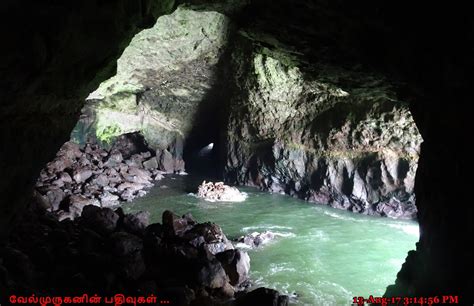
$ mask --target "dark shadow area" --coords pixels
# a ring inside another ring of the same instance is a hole
[[[25,210],[39,172],[67,139],[78,117],[86,95],[102,81],[114,73],[116,60],[132,36],[142,27],[150,25],[161,12],[153,9],[152,1],[67,1],[7,1],[0,10],[5,31],[2,58],[7,62],[0,67],[3,77],[0,87],[3,102],[0,107],[0,138],[4,144],[0,150],[0,168],[4,174],[0,186],[3,197],[0,209],[0,238],[5,238],[9,231],[16,228],[13,246],[1,249],[0,298],[9,284],[7,275],[17,284],[15,294],[28,294],[37,284],[32,276],[33,263],[47,267],[43,276],[50,276],[49,283],[41,283],[46,287],[67,294],[75,291],[99,293],[157,292],[149,283],[135,283],[134,271],[140,271],[145,263],[134,260],[139,248],[124,251],[115,245],[116,241],[97,234],[87,228],[97,229],[97,219],[114,220],[114,231],[123,231],[125,216],[107,210],[99,211],[92,209],[85,223],[59,222],[44,215],[31,214]],[[470,114],[473,63],[472,48],[474,28],[471,9],[460,3],[384,1],[350,2],[338,0],[308,1],[281,1],[257,1],[241,14],[240,24],[255,24],[256,28],[279,31],[276,35],[285,43],[293,46],[310,62],[326,61],[349,67],[375,70],[404,82],[399,98],[410,102],[414,118],[423,138],[415,186],[421,235],[415,251],[410,252],[397,278],[396,284],[387,290],[386,295],[396,297],[456,296],[461,304],[472,304],[472,254],[467,237],[472,236],[472,204],[465,200],[471,187],[467,180],[469,136],[464,135],[470,125],[467,118]],[[188,172],[206,173],[220,178],[226,153],[223,141],[230,99],[225,63],[219,63],[216,85],[203,103],[184,149]],[[160,269],[167,272],[166,260],[152,261],[157,255],[154,243],[174,239],[159,225],[145,231],[147,257],[143,260],[161,278]],[[174,283],[174,272],[183,272],[181,268],[170,272],[160,285]],[[200,150],[211,142],[215,144],[210,154],[199,155]],[[317,170],[312,177],[312,184],[320,187],[322,179]],[[173,261],[177,254],[167,252],[163,258]],[[73,247],[64,244],[70,239],[74,239]],[[133,246],[137,240],[124,235],[128,239]],[[138,262],[139,267],[122,268]],[[125,237],[121,234],[116,239],[119,243]],[[26,249],[24,254],[13,247]],[[185,296],[182,291],[173,296]],[[73,266],[76,261],[84,266]],[[402,165],[398,171],[406,172]],[[51,284],[61,284],[57,289]]]
[[[193,126],[190,133],[185,142],[183,157],[186,165],[186,171],[194,176],[209,179],[222,180],[224,164],[226,159],[225,142],[231,95],[231,80],[228,79],[230,75],[230,71],[229,62],[231,42],[215,67],[214,84],[199,105],[198,109],[193,119]],[[204,149],[211,143],[213,144],[210,150]],[[231,37],[228,41],[232,41]]]

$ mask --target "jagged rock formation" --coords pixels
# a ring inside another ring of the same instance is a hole
[[[60,221],[66,218],[72,219],[80,216],[84,207],[88,205],[93,205],[103,207],[113,207],[118,205],[120,201],[130,201],[134,198],[147,194],[145,188],[153,186],[153,181],[160,180],[165,172],[163,165],[159,164],[149,151],[129,151],[133,145],[123,139],[128,136],[124,134],[109,152],[94,144],[86,144],[83,148],[72,142],[67,142],[60,149],[55,159],[51,162],[40,172],[40,176],[35,188],[38,202],[39,200],[48,211],[56,213]],[[124,147],[119,145],[129,144]]]
[[[340,1],[268,1],[257,1],[247,9],[239,22],[253,21],[282,34],[285,43],[294,42],[295,50],[306,55],[309,62],[316,63],[320,55],[325,55],[329,63],[350,66],[365,64],[387,76],[397,78],[407,84],[401,92],[410,105],[416,123],[423,137],[415,186],[421,235],[416,251],[412,252],[397,279],[396,285],[386,293],[392,296],[433,296],[443,294],[459,295],[461,304],[472,304],[472,249],[466,246],[466,237],[472,236],[472,205],[466,199],[471,183],[463,178],[468,176],[467,147],[469,138],[463,135],[469,125],[468,118],[471,93],[473,59],[471,50],[473,21],[467,4],[448,5],[436,2],[413,2],[407,5],[399,1],[344,2]],[[113,74],[113,63],[132,35],[141,28],[152,25],[157,16],[163,13],[159,6],[167,1],[68,1],[62,2],[14,1],[2,1],[0,12],[4,24],[2,38],[6,43],[1,51],[6,64],[2,64],[2,103],[0,107],[0,138],[3,144],[0,150],[0,167],[4,174],[0,181],[2,200],[0,208],[0,233],[2,237],[11,227],[15,216],[24,209],[39,172],[69,137],[85,98],[99,83]],[[3,276],[0,282],[0,292],[5,286]]]
[[[91,95],[83,117],[73,134],[77,139],[93,138],[106,143],[123,133],[140,131],[151,147],[157,149],[157,157],[163,156],[172,160],[171,171],[184,171],[183,155],[184,145],[193,139],[191,132],[199,128],[195,116],[213,117],[218,107],[230,107],[223,125],[215,124],[213,128],[226,135],[219,138],[225,149],[221,150],[221,158],[226,161],[224,170],[226,180],[232,183],[257,186],[275,192],[284,192],[307,200],[361,213],[401,218],[414,218],[416,214],[413,191],[414,178],[421,139],[407,106],[396,97],[393,86],[381,76],[325,64],[309,64],[293,48],[259,29],[249,28],[240,29],[238,34],[233,33],[231,60],[225,65],[218,65],[228,41],[230,28],[229,18],[220,13],[183,6],[170,15],[159,18],[154,27],[137,35],[119,60],[117,75],[105,82]],[[222,90],[212,89],[218,81],[230,92],[231,99],[222,99]],[[227,70],[227,79],[219,80],[215,79]]]
[[[240,191],[235,187],[230,186],[226,185],[222,182],[215,182],[217,183],[203,181],[198,187],[198,190],[196,194],[198,198],[202,198],[208,201],[221,201],[240,202],[246,200],[246,194]]]
[[[160,151],[159,155],[168,155],[178,162],[173,170],[177,171],[184,170],[183,155],[183,145],[196,124],[196,117],[203,108],[208,108],[217,103],[218,95],[214,90],[217,76],[216,71],[220,56],[223,52],[228,38],[229,19],[222,14],[212,11],[198,11],[181,6],[171,14],[159,18],[152,28],[141,32],[135,36],[118,61],[116,75],[102,84],[89,96],[83,117],[71,135],[79,141],[86,139],[98,140],[103,143],[109,143],[122,133],[141,132],[150,147]]]
[[[0,258],[2,258],[2,279],[7,285],[6,294],[30,297],[31,292],[41,295],[57,296],[59,291],[68,296],[77,296],[97,294],[104,298],[121,292],[129,296],[148,296],[152,294],[160,300],[167,300],[176,305],[188,305],[195,303],[202,305],[225,305],[238,291],[242,299],[247,295],[246,290],[249,280],[250,259],[247,253],[234,248],[218,225],[208,222],[199,224],[190,214],[180,217],[167,210],[163,214],[162,223],[149,224],[148,215],[141,212],[133,214],[124,214],[121,209],[100,208],[95,206],[86,206],[78,219],[60,222],[52,214],[42,211],[41,207],[36,207],[36,211],[29,211],[15,227],[9,243],[5,246],[0,247]],[[281,295],[280,299],[287,302],[288,298]]]
[[[249,37],[250,33],[243,33],[238,40],[232,57],[236,90],[231,102],[230,117],[227,129],[227,151],[226,178],[229,182],[258,186],[267,190],[290,194],[307,200],[357,212],[400,218],[414,218],[416,214],[413,191],[414,180],[421,138],[406,103],[398,100],[391,85],[379,76],[339,68],[323,64],[309,65],[299,60],[297,55],[284,49],[276,39],[272,38],[273,45],[269,47],[263,46],[263,41],[257,37]]]
[[[28,0],[14,1],[8,0],[2,2],[0,6],[1,19],[4,23],[0,31],[4,40],[9,42],[1,49],[3,63],[0,68],[2,76],[0,87],[2,99],[0,110],[0,137],[6,145],[0,147],[0,169],[8,175],[0,179],[0,189],[4,195],[0,209],[0,235],[4,235],[17,214],[28,205],[37,176],[46,163],[52,160],[61,145],[69,139],[69,135],[77,121],[85,99],[100,83],[113,75],[116,60],[134,35],[144,28],[152,26],[157,17],[170,12],[174,7],[174,0],[153,1],[149,0],[132,1],[120,0],[111,2],[95,1],[50,2],[46,4]]]

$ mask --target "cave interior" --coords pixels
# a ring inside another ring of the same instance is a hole
[[[284,140],[296,147],[328,145],[327,152],[336,152],[330,144],[311,142],[315,133],[329,138],[332,125],[342,129],[350,113],[352,122],[363,121],[368,112],[406,114],[394,104],[359,107],[356,111],[348,104],[339,88],[349,88],[352,96],[364,95],[357,90],[370,90],[404,102],[420,134],[416,173],[412,194],[416,194],[416,210],[407,210],[407,215],[415,216],[420,226],[420,238],[415,250],[409,252],[395,282],[384,294],[388,297],[425,297],[458,296],[460,304],[472,304],[472,252],[467,237],[472,236],[472,206],[467,199],[467,143],[465,135],[473,67],[473,20],[464,4],[444,4],[435,2],[373,1],[360,2],[315,0],[200,1],[196,0],[38,1],[3,1],[0,7],[3,38],[1,76],[0,137],[3,141],[0,158],[2,200],[0,206],[0,302],[15,290],[26,295],[37,285],[29,268],[15,269],[30,264],[26,255],[9,247],[9,241],[30,236],[19,244],[28,249],[41,249],[41,239],[34,234],[47,224],[54,229],[58,222],[31,210],[35,185],[41,171],[82,122],[92,128],[97,138],[108,141],[108,135],[140,132],[144,135],[151,156],[169,154],[172,161],[171,173],[185,170],[232,183],[255,186],[315,201],[328,194],[316,193],[325,182],[316,171],[306,184],[273,179],[278,166],[277,148],[283,155],[298,151],[285,151]],[[195,40],[191,43],[178,39],[149,62],[143,55],[147,52],[128,47],[143,42],[136,34],[151,30],[149,41],[162,42],[163,37],[183,35],[173,22],[180,22]],[[266,292],[236,299],[240,305],[285,304],[285,299]],[[319,119],[312,121],[304,117],[319,108],[310,104],[319,93],[310,90],[312,85],[324,87],[331,108],[312,114]],[[355,189],[355,182],[341,184],[342,204],[334,200],[336,208],[359,207],[360,203],[344,202]],[[119,289],[132,294],[147,291],[136,286],[132,277],[107,290]],[[62,279],[58,276],[55,281],[69,282],[71,287],[98,286],[102,282],[87,283],[80,277]],[[184,305],[189,304],[189,292],[170,290],[167,294]],[[271,95],[276,95],[300,112],[292,120],[282,119],[288,105]],[[50,234],[59,245],[71,238],[59,227]],[[396,172],[404,179],[409,171],[408,163],[397,163]],[[324,158],[317,164],[326,170],[334,166]],[[383,157],[371,155],[367,162],[384,163]],[[162,20],[165,32],[152,32]],[[164,121],[171,122],[173,129],[161,130]],[[159,230],[154,228],[142,235],[146,238]],[[64,285],[57,294],[71,294]],[[404,193],[401,197],[414,205],[414,201]],[[292,102],[295,88],[299,88],[298,98]],[[119,123],[116,130],[103,123]],[[383,76],[383,81],[370,79],[372,75]],[[204,305],[210,299],[202,299],[195,305]],[[127,82],[135,85],[118,91]],[[18,234],[18,221],[25,225]],[[102,89],[100,93],[91,99],[90,94]],[[41,257],[47,264],[49,254]],[[340,175],[351,176],[345,169]],[[100,259],[90,261],[100,266]],[[266,78],[258,79],[262,70]],[[302,142],[294,141],[297,133]],[[181,53],[168,60],[166,56]],[[153,70],[152,64],[163,70]]]

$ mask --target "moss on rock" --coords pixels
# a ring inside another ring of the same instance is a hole
[[[413,197],[413,183],[421,138],[406,103],[398,100],[390,83],[377,75],[353,71],[325,64],[314,63],[310,65],[273,37],[241,31],[232,56],[236,91],[233,95],[227,134],[227,153],[226,177],[230,182],[257,186],[277,192],[285,192],[305,199],[359,212],[409,218],[414,217],[416,210]]]
[[[89,136],[108,143],[120,134],[139,131],[144,135],[149,145],[155,148],[166,148],[173,144],[177,137],[184,137],[189,133],[193,123],[193,118],[201,103],[205,100],[215,81],[216,66],[227,42],[229,22],[228,18],[221,13],[195,10],[190,7],[180,6],[170,15],[161,16],[153,27],[137,34],[123,53],[117,63],[117,75],[102,83],[89,97],[88,108],[93,117],[90,128],[82,129],[93,135],[83,135],[77,138],[85,139]],[[74,134],[78,134],[79,124]]]

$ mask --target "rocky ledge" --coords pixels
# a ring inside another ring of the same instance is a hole
[[[122,136],[107,150],[96,144],[87,143],[81,146],[73,142],[67,142],[62,146],[54,160],[47,164],[41,172],[36,185],[36,197],[44,207],[58,216],[60,220],[67,218],[73,219],[81,215],[83,208],[88,205],[103,207],[113,207],[118,205],[120,201],[130,201],[135,198],[146,194],[146,188],[153,186],[153,182],[163,178],[163,174],[172,173],[177,169],[184,169],[184,164],[177,168],[175,160],[164,152],[158,152],[153,156],[144,143],[140,141],[140,134],[127,134]]]
[[[162,223],[149,224],[147,213],[124,214],[121,208],[115,210],[89,205],[84,208],[81,215],[73,220],[58,221],[55,215],[37,206],[33,207],[13,229],[9,243],[0,248],[0,281],[7,293],[25,296],[64,295],[81,295],[85,293],[111,296],[117,293],[142,296],[154,294],[160,299],[168,300],[174,305],[256,305],[287,305],[288,297],[279,295],[277,291],[263,288],[248,292],[250,259],[247,253],[234,248],[218,225],[209,222],[199,223],[189,214],[179,217],[169,211],[163,212]]]
[[[310,201],[365,214],[410,219],[416,217],[414,183],[421,138],[407,104],[397,96],[397,86],[378,74],[353,68],[340,68],[327,63],[309,63],[297,52],[279,40],[278,33],[257,35],[259,29],[250,28],[239,31],[232,54],[233,81],[228,124],[226,128],[226,150],[225,181],[230,183],[257,186],[265,190],[287,194]]]

